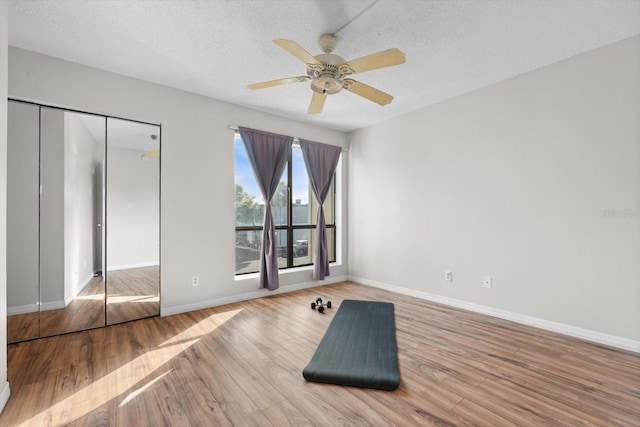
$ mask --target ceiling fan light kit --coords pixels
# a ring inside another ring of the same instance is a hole
[[[307,65],[306,76],[300,76],[274,80],[248,85],[249,89],[255,90],[290,83],[302,82],[311,80],[310,87],[314,93],[308,110],[308,114],[319,114],[323,108],[326,96],[337,93],[344,89],[354,93],[380,105],[387,105],[393,100],[393,96],[367,85],[347,77],[353,74],[405,63],[405,54],[394,48],[372,54],[350,61],[346,61],[341,57],[332,53],[338,43],[334,35],[326,34],[320,37],[318,44],[324,53],[314,56],[309,53],[294,41],[283,39],[274,39],[274,43],[286,50]]]

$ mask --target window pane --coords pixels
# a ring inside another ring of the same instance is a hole
[[[235,199],[236,221],[236,226],[261,226],[263,221],[264,205],[261,193],[255,179],[246,151],[244,144],[237,133],[234,140],[235,164],[235,186],[236,194]]]
[[[256,272],[259,270],[260,253],[262,237],[262,230],[252,231],[237,231],[236,234],[236,269],[235,267],[236,274],[240,274]]]
[[[315,250],[316,229],[299,229],[293,231],[294,240],[293,241],[293,262],[294,266],[298,266],[312,264],[314,260]],[[330,262],[335,262],[335,228],[327,228],[327,242],[329,253],[329,258]]]
[[[334,262],[336,261],[335,240],[335,235],[336,229],[334,228],[329,228],[325,231],[327,231],[327,244],[329,252],[329,260],[330,262]]]
[[[310,200],[314,198],[310,188],[306,168],[300,147],[296,145],[292,147],[292,208],[293,224],[298,225],[311,224],[312,216],[309,204]]]
[[[312,230],[308,229],[299,229],[297,230],[293,230],[293,262],[294,266],[310,264],[313,250],[311,249],[310,242],[310,234]]]
[[[272,199],[271,206],[275,226],[288,226],[288,199],[287,176],[286,168],[283,176]]]
[[[236,194],[235,199],[236,221],[236,226],[262,226],[264,217],[264,201],[260,190],[257,183],[243,142],[240,136],[236,134],[234,141],[235,163],[235,184]],[[288,214],[287,203],[287,185],[288,177],[285,169],[277,190],[272,200],[272,212],[274,219],[276,225],[287,225],[287,218]]]
[[[288,254],[287,247],[287,238],[288,234],[287,230],[276,230],[276,250],[278,261],[278,269],[287,268],[287,258]]]
[[[259,271],[263,231],[261,230],[250,230],[248,231],[236,231],[236,274],[254,273]],[[276,230],[276,248],[278,259],[278,268],[287,268],[287,230]]]

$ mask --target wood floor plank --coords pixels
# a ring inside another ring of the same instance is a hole
[[[576,383],[560,381],[544,372],[536,372],[536,370],[505,363],[495,375],[499,380],[507,383],[510,389],[521,389],[523,393],[534,396],[543,401],[548,405],[556,408],[560,408],[563,413],[569,414],[580,421],[587,422],[597,425],[599,420],[606,419],[610,421],[610,425],[631,426],[640,424],[640,414],[635,410],[613,396],[600,396],[598,390]],[[607,407],[606,412],[602,411],[601,407]]]
[[[263,412],[271,424],[275,426],[286,427],[309,427],[314,425],[308,418],[294,407],[293,405],[286,401],[283,401],[266,409]]]
[[[514,425],[513,421],[501,417],[479,405],[465,399],[458,404],[452,411],[454,413],[458,415],[463,421],[460,425],[479,427],[490,427]]]
[[[549,426],[640,426],[640,355],[370,287],[344,282],[160,318],[151,318],[97,329],[13,344],[8,346],[8,373],[12,394],[0,418],[1,426],[205,426],[375,426],[386,425],[411,426]],[[395,307],[399,366],[401,377],[400,388],[391,392],[305,382],[302,373],[344,299],[357,299],[394,302]],[[309,306],[318,296],[335,304],[322,315]]]

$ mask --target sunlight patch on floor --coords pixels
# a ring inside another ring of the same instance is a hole
[[[189,347],[200,341],[199,339],[193,339],[187,343],[183,343],[150,350],[89,385],[20,424],[20,426],[50,425],[53,420],[53,425],[63,425],[74,420],[67,419],[71,407],[74,419],[78,419],[95,410],[118,396],[127,392],[132,387],[150,375],[156,370]]]
[[[188,340],[194,337],[200,337],[208,334],[212,332],[217,328],[241,312],[244,309],[239,309],[213,314],[199,322],[179,333],[159,345],[162,346],[174,343],[178,343],[184,340]]]
[[[117,406],[121,407],[125,405],[134,399],[143,392],[149,388],[158,381],[168,374],[174,370],[172,369],[150,381],[145,385],[135,390],[125,397],[125,399]]]

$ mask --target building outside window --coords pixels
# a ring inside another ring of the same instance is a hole
[[[285,269],[313,264],[318,205],[310,185],[301,149],[294,143],[289,154],[289,160],[271,203],[273,217],[276,227],[276,241],[279,269]],[[264,207],[264,200],[257,184],[241,136],[236,133],[234,140],[235,162],[235,182],[236,242],[235,247],[236,275],[258,272],[263,231]],[[324,204],[325,220],[327,227],[327,243],[331,262],[335,262],[336,227],[335,222],[335,175],[331,189]]]

